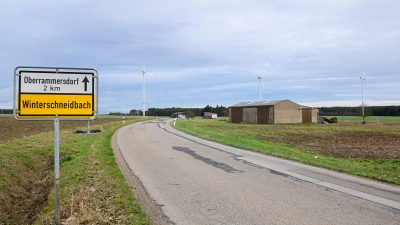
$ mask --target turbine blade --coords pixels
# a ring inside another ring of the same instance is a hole
[[[247,71],[253,75],[256,75],[254,76],[261,77],[257,75],[252,72],[253,71],[248,70]]]
[[[364,68],[362,80],[366,82],[370,88],[371,91],[371,86],[365,78],[365,66],[364,64]],[[361,80],[361,77],[360,78]]]
[[[364,80],[368,85],[370,88],[371,90],[371,86],[365,78],[364,79]]]
[[[363,78],[365,78],[365,65],[364,65]]]
[[[145,72],[143,73],[145,74],[152,78],[157,82],[158,82],[158,80],[149,74]]]
[[[141,74],[137,74],[137,75],[131,77],[130,79],[132,79],[138,76],[142,75],[142,72]]]
[[[260,77],[263,77],[269,70],[268,68],[267,71]]]

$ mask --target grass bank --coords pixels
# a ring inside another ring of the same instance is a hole
[[[149,224],[149,220],[132,194],[131,190],[120,171],[115,159],[110,143],[113,133],[123,125],[121,118],[117,121],[108,121],[104,123],[93,123],[90,129],[98,129],[103,132],[96,134],[74,134],[75,130],[79,129],[83,130],[87,129],[87,121],[84,126],[73,128],[64,125],[70,122],[60,121],[60,215],[62,223],[75,224]],[[53,165],[54,143],[53,132],[45,132],[0,144],[0,162],[2,166],[0,172],[0,199],[2,203],[0,210],[0,224],[54,224],[54,180]],[[125,117],[125,125],[149,119],[140,117]]]
[[[400,162],[399,158],[400,152],[400,123],[381,123],[364,125],[360,123],[351,122],[334,124],[300,124],[266,125],[234,124],[226,122],[227,118],[216,120],[210,120],[198,119],[190,121],[181,119],[177,121],[175,128],[186,133],[223,144],[235,147],[308,164],[354,175],[400,185]]]

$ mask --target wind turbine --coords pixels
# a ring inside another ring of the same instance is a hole
[[[259,81],[260,98],[260,101],[262,101],[262,92],[261,85],[263,88],[265,93],[265,89],[264,84],[262,79],[264,75],[269,71],[267,69],[267,72],[266,72],[260,76],[258,75],[256,75]],[[249,72],[253,74],[250,70]]]
[[[362,85],[362,111],[363,123],[365,123],[364,118],[365,118],[364,115],[364,81],[368,83],[369,86],[369,84],[365,78],[365,65],[364,68],[363,76],[358,79],[361,81]]]
[[[148,73],[145,72],[145,57],[143,57],[143,69],[141,73],[143,77],[142,88],[143,104],[143,109],[142,114],[143,112],[143,118],[145,115],[146,108],[145,103],[145,75],[147,75],[151,77]],[[152,77],[155,81],[157,81],[156,79]],[[132,78],[134,78],[133,76]]]

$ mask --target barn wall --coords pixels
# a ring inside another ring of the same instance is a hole
[[[204,112],[204,118],[211,118],[212,119],[217,118],[217,114],[208,112]]]
[[[313,109],[312,112],[312,123],[318,123],[318,117],[319,113],[318,109]]]
[[[257,107],[257,123],[260,124],[272,124],[273,122],[273,106],[263,106],[261,107]]]
[[[243,108],[243,123],[254,124],[258,123],[257,122],[257,108]]]
[[[229,108],[229,122],[234,123],[239,123],[243,122],[243,108]]]
[[[274,106],[274,122],[275,124],[284,123],[301,123],[302,121],[302,110],[300,110],[300,105],[290,101],[284,101],[280,103],[279,103]]]
[[[319,112],[318,109],[308,108],[304,108],[302,109],[303,113],[303,117],[302,122],[305,123],[318,123],[318,116]],[[305,111],[308,114],[306,115],[305,116]]]
[[[268,107],[257,107],[257,120],[258,124],[267,124],[268,120],[268,114],[269,112]]]
[[[272,106],[270,107],[269,108],[269,116],[268,123],[270,124],[274,124],[275,123],[274,120],[274,107]]]
[[[312,109],[310,108],[303,108],[302,111],[302,123],[311,123],[312,121]]]
[[[311,123],[318,123],[318,110],[299,105],[289,100],[286,100],[281,102],[274,105],[266,106],[258,106],[248,107],[237,107],[229,108],[229,122],[234,123],[266,124],[293,123],[300,123],[304,122]]]

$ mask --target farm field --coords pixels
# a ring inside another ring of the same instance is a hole
[[[60,121],[60,218],[62,224],[149,224],[149,220],[132,194],[131,188],[126,182],[116,162],[110,143],[113,133],[122,126],[122,116],[100,116],[94,122],[90,122],[90,129],[99,129],[102,133],[94,134],[75,134],[76,130],[87,130],[88,121]],[[0,115],[0,203],[0,224],[39,224],[54,224],[54,132],[53,121],[17,121],[10,115]],[[126,124],[148,120],[154,118],[133,117],[125,116]]]
[[[227,122],[228,118],[222,118],[215,120],[200,119],[190,120],[178,120],[175,127],[179,130],[199,137],[231,146],[296,161],[354,175],[377,180],[393,184],[400,185],[400,122],[387,121],[393,119],[397,121],[398,117],[390,118],[380,118],[380,122],[370,122],[362,125],[360,117],[350,118],[359,120],[342,120],[338,117],[338,123],[334,124],[290,124],[272,125],[234,124]]]
[[[363,126],[360,117],[342,119],[338,117],[338,124],[254,125],[227,123],[228,118],[221,118],[217,120],[206,120],[198,118],[194,120],[178,120],[176,128],[187,133],[232,146],[301,162],[355,175],[382,181],[400,186],[400,124],[397,117],[373,119]],[[149,224],[147,217],[132,195],[131,189],[126,183],[115,161],[110,144],[110,140],[114,132],[123,125],[121,116],[100,116],[97,120],[90,123],[90,128],[102,130],[100,134],[86,135],[76,135],[75,130],[87,130],[88,121],[60,121],[60,129],[61,197],[60,201],[62,222],[72,224]],[[54,183],[53,164],[54,141],[53,136],[53,121],[17,121],[10,115],[0,115],[0,201],[4,204],[0,205],[0,224],[52,224],[54,213],[54,204],[53,187]],[[125,117],[126,124],[142,121],[155,118]]]
[[[369,116],[365,118],[365,121],[373,123],[386,122],[400,122],[400,117],[390,116]],[[335,116],[338,119],[338,121],[362,121],[362,118],[359,116]],[[331,118],[334,117],[334,116],[326,116],[327,118]]]
[[[6,114],[0,114],[0,144],[26,137],[33,135],[36,135],[40,133],[54,131],[54,125],[53,121],[19,121],[13,118],[12,115]],[[78,129],[87,130],[88,125],[88,121],[60,121],[60,130],[68,130],[73,133]],[[91,125],[104,124],[110,122],[122,121],[122,117],[110,116],[99,116],[94,122],[90,122]]]

